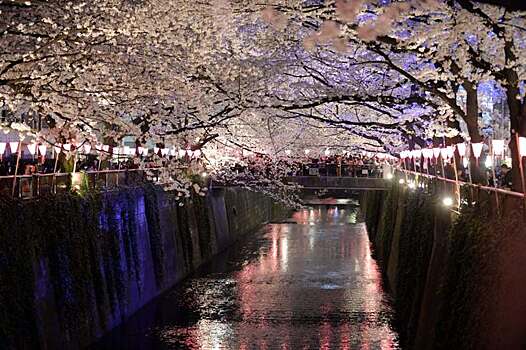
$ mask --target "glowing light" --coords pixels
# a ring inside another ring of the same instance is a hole
[[[178,152],[179,157],[182,158],[186,155],[186,150],[182,149],[181,148]]]
[[[103,145],[102,148],[103,151],[108,152],[109,152],[109,150],[110,146],[108,145]]]
[[[433,149],[433,154],[436,159],[438,159],[438,157],[439,157],[441,153],[441,149],[439,148],[433,148],[432,151]]]
[[[164,158],[167,154],[168,156],[169,151],[170,150],[166,148],[162,148],[164,149],[161,149],[161,154]]]
[[[411,181],[411,182],[408,183],[408,187],[411,189],[415,189],[416,188],[416,184],[415,183]]]
[[[404,184],[405,183],[404,179],[400,179],[399,182],[400,184]]]
[[[292,155],[291,154],[291,150],[287,150],[289,149],[285,150],[285,154],[288,156]]]
[[[154,154],[157,155],[158,155],[160,149],[158,147],[154,147]]]
[[[519,137],[519,152],[521,157],[525,157],[526,155],[526,137]]]
[[[325,153],[325,156],[329,156],[331,152],[330,151],[329,149],[326,149],[324,153]]]
[[[310,152],[310,150],[309,149],[305,149],[304,153],[306,154],[304,155],[308,155]]]
[[[504,140],[492,140],[493,154],[496,156],[502,156],[504,153]]]
[[[492,157],[487,156],[489,157],[486,157],[485,162],[485,164],[484,162],[486,168],[491,168],[493,166],[493,162],[491,158]]]
[[[431,149],[423,149],[422,151],[423,157],[427,159],[431,159],[433,156],[433,150]]]
[[[451,207],[452,206],[454,202],[452,198],[450,197],[444,197],[442,201],[443,205],[447,207]]]
[[[91,144],[87,143],[85,143],[83,147],[84,148],[84,152],[85,154],[89,154],[90,153],[92,148]]]
[[[195,150],[193,154],[194,157],[198,158],[200,157],[202,152],[200,151],[202,150],[197,149],[199,150]]]
[[[9,146],[10,146],[11,153],[15,153],[17,152],[19,143],[17,142],[9,142]]]
[[[420,159],[422,154],[421,150],[413,150],[412,152],[412,156],[415,160]]]
[[[467,148],[465,143],[457,143],[456,146],[460,156],[463,157],[465,157]]]
[[[482,153],[483,143],[473,143],[471,144],[473,151],[473,155],[478,159]]]
[[[0,155],[1,157],[4,153],[6,149],[7,143],[0,143]]]
[[[394,177],[392,173],[388,173],[386,176],[386,179],[390,180],[394,178],[392,177]]]
[[[38,148],[40,155],[45,156],[47,152],[47,146],[45,145],[39,145]]]
[[[27,148],[31,155],[35,155],[37,147],[37,144],[35,143],[30,143],[32,144],[27,144]]]
[[[62,146],[64,150],[69,152],[71,149],[71,144],[63,144]]]
[[[207,172],[204,172],[200,175],[204,178],[206,178],[208,176]]]

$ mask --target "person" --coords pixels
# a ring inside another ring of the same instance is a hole
[[[501,167],[501,171],[500,182],[501,187],[511,189],[512,187],[512,176],[511,169],[508,165],[504,163]]]

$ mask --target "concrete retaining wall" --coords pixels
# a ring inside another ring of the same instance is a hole
[[[428,193],[408,190],[394,181],[390,192],[367,192],[361,200],[375,255],[382,267],[386,285],[392,294],[400,338],[403,349],[526,349],[526,285],[524,281],[526,261],[526,227],[521,199],[502,196],[496,197],[488,193],[463,191],[462,198],[466,200],[458,215],[448,210],[441,204],[441,186],[431,186]]]
[[[287,211],[263,195],[241,189],[214,189],[206,198],[198,197],[186,201],[183,206],[176,202],[173,195],[153,187],[125,190],[82,198],[70,195],[27,202],[0,201],[2,220],[0,229],[0,349],[72,349],[83,348],[122,322],[139,309],[241,237],[255,230],[264,223],[278,216],[285,216]]]

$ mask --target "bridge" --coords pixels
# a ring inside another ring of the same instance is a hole
[[[387,190],[389,186],[389,181],[383,178],[361,177],[354,177],[322,176],[292,176],[286,178],[286,182],[292,184],[297,184],[301,186],[306,190],[349,190],[353,191],[358,190]]]

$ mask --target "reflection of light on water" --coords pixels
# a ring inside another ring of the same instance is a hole
[[[281,239],[280,243],[281,243],[280,249],[281,261],[281,270],[283,271],[287,271],[288,265],[288,238],[284,235]]]

